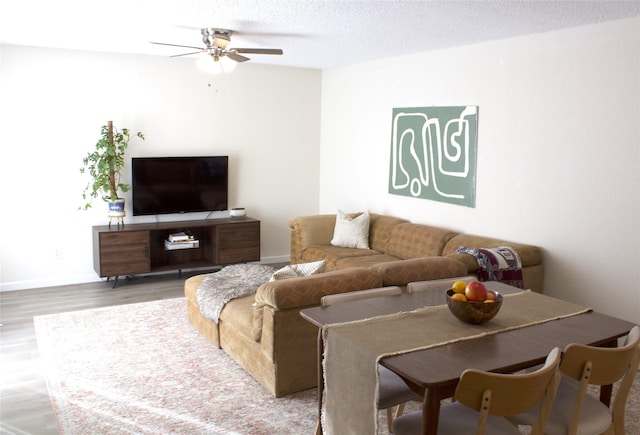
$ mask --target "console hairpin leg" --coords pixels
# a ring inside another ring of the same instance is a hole
[[[112,286],[112,289],[115,289],[116,285],[117,286],[119,278],[119,275],[115,275],[114,278],[114,282]],[[126,275],[125,277],[126,281],[129,281],[135,278],[135,276],[131,275]],[[107,282],[109,282],[111,277],[107,277]]]
[[[116,285],[117,285],[119,276],[117,275],[115,276],[114,277],[114,283],[113,281],[112,289],[115,289]],[[110,276],[108,277],[107,278],[107,282],[109,282],[111,278]]]

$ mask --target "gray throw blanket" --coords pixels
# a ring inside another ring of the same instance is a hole
[[[196,292],[197,301],[201,314],[207,319],[217,323],[219,322],[220,314],[226,303],[234,299],[246,296],[256,292],[257,288],[262,284],[268,281],[276,269],[270,266],[249,264],[240,264],[227,266],[218,272],[213,273],[206,277],[199,286]]]

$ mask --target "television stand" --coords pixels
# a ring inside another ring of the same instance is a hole
[[[208,267],[216,267],[230,264],[260,261],[260,221],[249,217],[231,218],[134,224],[111,226],[93,226],[93,248],[94,268],[99,277],[114,278],[114,289],[117,284],[119,276],[128,276],[138,274],[177,270],[181,276],[181,270]],[[169,235],[177,232],[190,232],[199,242],[199,246],[186,249],[167,249],[164,244]]]

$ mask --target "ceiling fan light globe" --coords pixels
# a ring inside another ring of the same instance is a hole
[[[228,73],[232,72],[235,68],[237,64],[236,62],[226,57],[226,56],[209,55],[201,58],[197,61],[197,66],[203,71],[212,74]]]
[[[236,67],[238,63],[234,61],[225,56],[221,58],[219,62],[221,66],[224,73],[229,73],[233,71]]]
[[[222,72],[222,67],[220,62],[215,60],[212,56],[202,56],[197,62],[198,68],[207,73],[212,74],[218,74]]]

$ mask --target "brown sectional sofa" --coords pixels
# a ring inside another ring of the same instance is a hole
[[[317,383],[317,328],[300,316],[300,309],[320,305],[321,298],[327,295],[394,285],[405,287],[410,283],[467,275],[470,270],[475,271],[465,253],[442,256],[443,252],[456,252],[449,243],[457,237],[465,243],[476,240],[484,242],[486,247],[498,246],[507,242],[470,236],[463,237],[451,231],[410,223],[404,219],[372,214],[370,229],[370,250],[332,247],[329,243],[332,237],[335,214],[295,218],[291,220],[291,263],[298,263],[326,259],[329,271],[320,274],[265,283],[252,295],[232,300],[222,310],[218,324],[203,317],[199,310],[196,295],[197,287],[207,275],[194,276],[185,282],[188,315],[192,324],[215,345],[222,348],[269,391],[277,397],[314,387]],[[538,263],[526,265],[532,272],[527,274],[530,282],[542,281],[541,255],[536,247],[517,244],[509,244],[531,262],[538,258]]]
[[[542,250],[534,246],[497,239],[460,233],[437,227],[414,223],[399,218],[376,214],[370,214],[369,241],[369,250],[331,246],[336,219],[336,214],[295,217],[290,221],[291,235],[291,264],[327,259],[327,270],[342,269],[352,267],[367,267],[389,262],[429,256],[445,256],[463,262],[467,267],[465,274],[475,275],[479,265],[473,256],[466,254],[459,254],[455,252],[459,246],[481,248],[494,248],[504,245],[511,246],[518,254],[522,263],[524,287],[539,292],[543,290]]]

